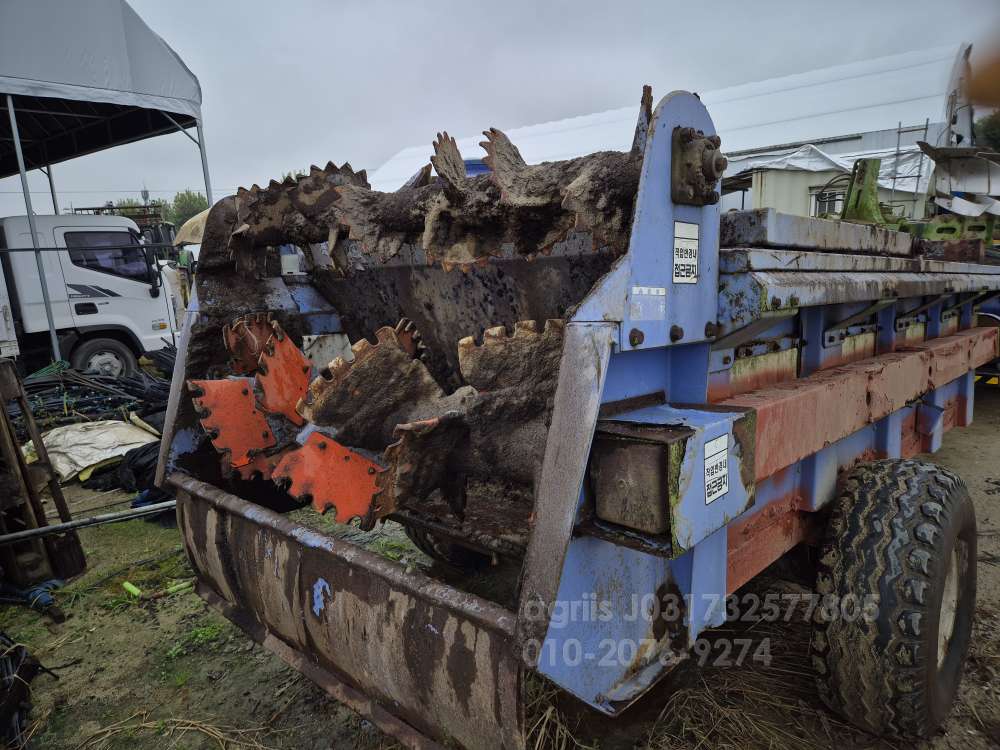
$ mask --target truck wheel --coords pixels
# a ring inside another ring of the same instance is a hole
[[[436,535],[423,529],[404,525],[404,530],[407,536],[420,551],[435,560],[457,567],[467,569],[474,569],[485,566],[489,561],[488,557],[478,552],[442,539]]]
[[[958,475],[929,463],[913,460],[882,460],[855,468],[849,473],[833,506],[820,558],[817,585],[821,598],[815,611],[811,654],[823,702],[851,722],[872,733],[927,738],[947,716],[958,689],[970,641],[976,594],[976,523],[974,509],[966,487]]]
[[[134,354],[128,346],[117,340],[109,338],[95,338],[84,341],[75,348],[71,356],[71,366],[80,371],[116,377],[134,375],[138,370],[138,363]]]

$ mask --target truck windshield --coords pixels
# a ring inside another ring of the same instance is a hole
[[[81,267],[122,277],[143,281],[148,280],[148,268],[142,247],[136,243],[131,233],[124,231],[81,231],[64,233],[64,237],[73,264]]]

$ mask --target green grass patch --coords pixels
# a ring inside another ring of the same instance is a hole
[[[165,659],[174,660],[180,657],[206,648],[221,640],[225,630],[225,626],[218,622],[209,622],[192,628],[183,634],[165,653]]]

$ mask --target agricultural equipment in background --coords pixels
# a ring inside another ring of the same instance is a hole
[[[645,89],[631,152],[602,152],[566,162],[528,165],[501,131],[486,131],[487,174],[467,177],[454,139],[439,134],[430,164],[394,194],[370,191],[364,173],[330,164],[299,179],[244,190],[215,204],[205,226],[195,300],[179,350],[160,462],[160,479],[177,490],[179,523],[203,598],[288,662],[410,747],[524,748],[523,678],[532,670],[608,717],[618,716],[684,658],[697,638],[726,619],[725,598],[799,544],[820,545],[818,589],[831,602],[877,599],[871,618],[818,617],[812,648],[822,694],[829,705],[872,732],[925,736],[942,721],[956,692],[969,640],[975,595],[975,518],[960,478],[910,456],[939,448],[944,431],[972,420],[974,369],[997,356],[997,328],[973,326],[976,308],[1000,294],[1000,266],[948,262],[917,256],[910,235],[863,225],[786,216],[770,211],[718,215],[718,183],[726,162],[707,110],[695,95],[674,91],[654,108]],[[487,599],[466,589],[499,566],[445,582],[289,519],[279,511],[305,504],[366,528],[388,520],[401,523],[421,550],[453,565],[504,560],[520,569],[515,588]],[[308,273],[282,276],[276,247],[289,242],[305,250]]]

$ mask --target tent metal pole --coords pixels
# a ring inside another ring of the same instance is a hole
[[[21,185],[28,218],[32,244],[34,249],[37,268],[49,330],[53,356],[53,361],[61,360],[59,345],[41,253],[39,249],[36,225],[27,179],[26,170],[14,108],[13,97],[7,93],[7,107],[19,170]]]
[[[59,207],[55,190],[51,164],[48,164],[45,172],[48,179],[54,215],[59,215],[60,213]]]
[[[190,140],[197,145],[199,145],[199,141],[188,133],[186,128],[179,123],[171,115],[166,112],[161,111],[165,118],[169,120],[176,128]]]
[[[198,143],[205,183],[207,201],[210,208],[214,204],[208,166],[203,127],[200,118],[197,121]]]

